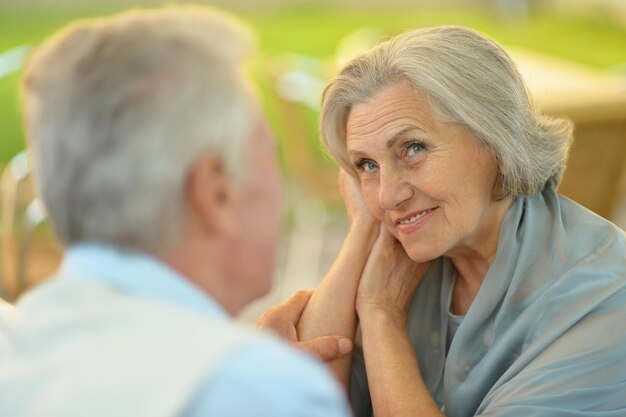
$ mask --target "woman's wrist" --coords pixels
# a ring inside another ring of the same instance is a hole
[[[372,303],[357,303],[357,313],[362,327],[367,328],[372,328],[383,329],[391,327],[395,327],[402,330],[406,329],[407,316],[406,312],[400,309],[392,308]]]

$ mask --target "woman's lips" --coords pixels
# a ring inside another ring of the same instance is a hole
[[[438,207],[434,207],[422,211],[413,213],[401,220],[396,221],[396,226],[397,230],[401,233],[406,234],[412,233],[419,229],[435,214]]]

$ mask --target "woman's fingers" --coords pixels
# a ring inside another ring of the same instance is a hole
[[[420,264],[411,260],[398,240],[387,230],[385,226],[381,225],[378,238],[373,247],[365,266],[357,294],[357,309],[360,315],[369,311],[382,311],[390,313],[395,317],[404,317],[418,285],[428,268],[428,264]]]
[[[340,169],[339,174],[338,181],[339,185],[339,189],[344,200],[348,198],[352,198],[352,195],[356,190],[358,186],[356,179],[351,176],[344,169]]]
[[[369,275],[374,275],[378,273],[378,271],[382,272],[388,269],[389,266],[394,264],[399,243],[396,239],[387,229],[382,222],[379,227],[379,231],[378,236],[373,246],[369,257],[368,258],[365,268]],[[403,250],[401,246],[399,250]]]
[[[341,169],[339,173],[339,186],[340,192],[345,204],[349,222],[352,225],[355,221],[359,221],[359,227],[363,227],[369,225],[373,225],[378,222],[370,212],[363,197],[360,184],[358,180],[350,175],[345,170]]]

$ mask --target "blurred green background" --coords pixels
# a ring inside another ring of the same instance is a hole
[[[559,2],[524,2],[526,8],[519,12],[519,1],[512,11],[507,12],[505,2],[448,2],[438,7],[429,2],[406,2],[394,5],[389,2],[371,2],[366,9],[360,2],[311,3],[291,2],[275,2],[263,8],[258,2],[247,8],[245,2],[230,1],[228,6],[250,23],[258,33],[261,52],[258,63],[257,77],[263,93],[264,105],[281,144],[289,134],[268,91],[273,88],[269,79],[264,77],[264,71],[276,57],[293,54],[328,60],[332,58],[341,39],[360,27],[378,28],[389,37],[406,29],[441,24],[457,24],[470,26],[489,35],[506,46],[517,46],[561,57],[602,69],[619,70],[626,64],[626,28],[608,8],[571,7],[578,1],[571,0],[566,7]],[[34,2],[0,1],[0,54],[23,45],[33,46],[67,22],[80,18],[104,15],[133,6],[128,1],[119,4],[87,2]],[[4,164],[24,147],[23,135],[17,90],[19,74],[14,73],[0,78],[0,164]],[[317,114],[314,109],[303,116],[311,143],[305,144],[320,163],[327,164],[318,148],[315,130]]]

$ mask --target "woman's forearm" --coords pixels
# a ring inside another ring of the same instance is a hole
[[[432,397],[424,383],[420,373],[416,357],[406,332],[403,319],[391,317],[384,312],[373,312],[369,314],[362,314],[360,323],[363,341],[363,347],[371,397],[374,413],[378,417],[445,417]]]
[[[357,321],[355,309],[356,294],[361,274],[369,253],[378,233],[378,227],[371,224],[358,225],[354,223],[345,240],[341,250],[328,273],[322,281],[311,298],[298,323],[298,335],[300,340],[305,341],[319,336],[336,335],[347,337],[354,341],[355,330]],[[329,364],[338,379],[346,386],[348,384],[351,355],[334,361]]]

